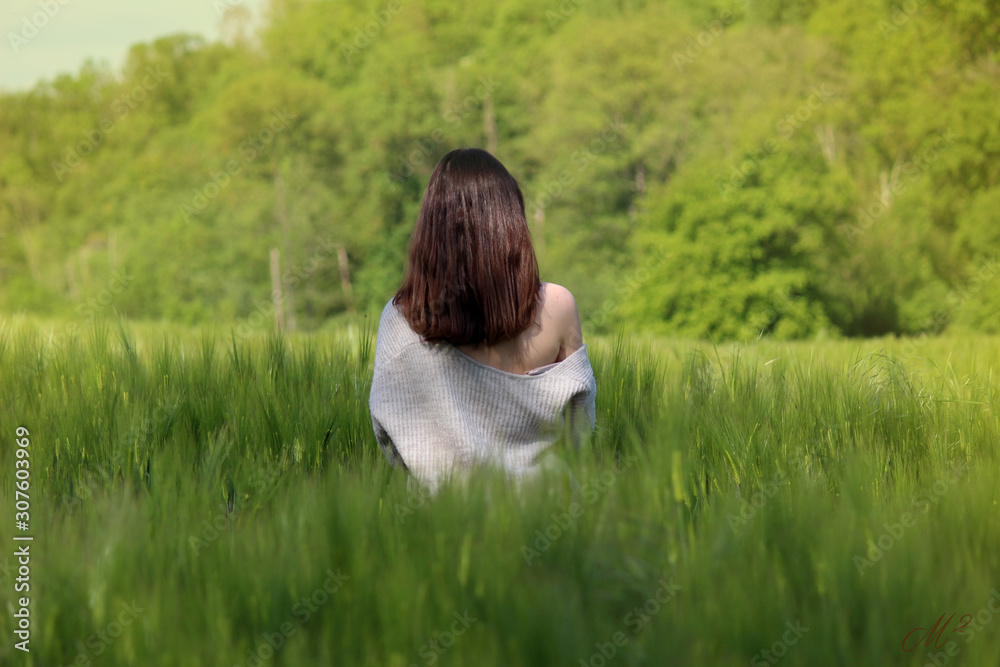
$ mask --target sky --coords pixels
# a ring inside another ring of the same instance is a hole
[[[0,91],[7,92],[29,89],[42,79],[50,80],[61,73],[76,74],[87,58],[108,64],[117,71],[121,68],[130,46],[140,42],[148,42],[158,37],[179,32],[200,34],[210,40],[218,40],[222,9],[228,5],[241,5],[250,10],[255,20],[259,20],[264,0],[3,0],[0,17]]]

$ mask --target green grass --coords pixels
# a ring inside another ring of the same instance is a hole
[[[0,551],[0,663],[15,665],[581,665],[899,665],[1000,663],[1000,616],[987,611],[962,635],[952,633],[961,615],[986,609],[992,590],[1000,591],[1000,478],[996,381],[1000,344],[997,338],[769,343],[725,346],[632,337],[588,340],[598,386],[598,431],[583,452],[555,449],[570,469],[518,489],[487,473],[426,500],[386,463],[376,446],[367,407],[376,322],[314,335],[234,337],[230,334],[103,323],[74,336],[53,338],[50,324],[15,318],[0,328],[1,448]],[[14,513],[14,431],[20,425],[31,432],[31,653],[14,650]],[[900,649],[907,632],[958,612],[945,635],[961,653]],[[269,635],[281,649],[259,653]]]

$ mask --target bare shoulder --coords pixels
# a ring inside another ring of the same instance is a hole
[[[577,305],[574,297],[570,291],[563,286],[553,283],[542,283],[543,310],[550,319],[560,339],[558,362],[582,346],[582,328]]]
[[[575,308],[575,300],[571,292],[565,287],[556,283],[546,282],[542,282],[542,296],[548,307],[550,307],[554,310],[571,306]]]

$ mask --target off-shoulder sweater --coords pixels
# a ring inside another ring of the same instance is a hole
[[[566,430],[569,441],[578,446],[596,427],[596,383],[585,344],[562,360],[522,374],[510,373],[479,362],[448,342],[428,342],[414,331],[391,299],[383,309],[378,329],[369,406],[374,432],[380,448],[393,466],[402,464],[417,480],[434,490],[450,475],[463,473],[481,464],[500,466],[512,477],[521,478],[538,472],[539,458]]]

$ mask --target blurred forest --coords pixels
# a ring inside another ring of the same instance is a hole
[[[80,319],[121,311],[136,319],[184,322],[273,321],[272,275],[282,287],[284,326],[315,330],[346,313],[378,310],[397,288],[423,190],[436,160],[455,147],[478,146],[493,152],[522,184],[543,279],[567,285],[577,297],[586,333],[606,333],[622,323],[660,333],[713,340],[936,333],[946,329],[1000,332],[1000,0],[707,0],[500,0],[473,4],[446,0],[272,0],[265,27],[253,32],[238,4],[223,15],[223,42],[176,34],[133,47],[122,72],[85,62],[79,71],[0,98],[0,310]]]

